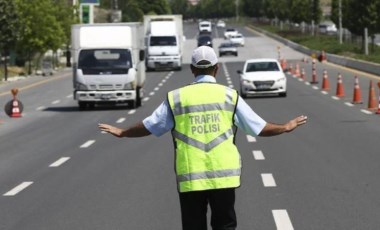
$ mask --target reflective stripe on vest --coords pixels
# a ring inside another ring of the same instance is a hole
[[[176,168],[178,188],[180,192],[196,191],[202,190],[237,187],[240,186],[241,163],[240,156],[234,143],[233,119],[238,96],[236,91],[224,86],[212,83],[200,83],[191,85],[169,92],[168,97],[169,104],[174,117],[175,126],[172,132],[176,148]]]

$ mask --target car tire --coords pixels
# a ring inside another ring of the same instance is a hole
[[[247,94],[243,93],[243,91],[241,87],[240,88],[240,96],[244,99],[248,98],[247,97]]]
[[[284,93],[279,93],[279,96],[282,97],[286,97],[287,96],[287,92],[282,92]]]

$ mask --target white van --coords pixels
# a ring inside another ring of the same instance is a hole
[[[207,21],[201,21],[199,24],[199,31],[202,32],[210,32],[211,34],[212,30],[212,26],[211,22]]]

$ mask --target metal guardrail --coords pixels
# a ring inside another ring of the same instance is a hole
[[[326,53],[327,61],[332,63],[361,71],[379,76],[380,78],[380,64],[368,62],[332,54]],[[276,35],[269,32],[256,27],[252,25],[248,25],[253,29],[258,31],[263,34],[276,40],[291,48],[309,56],[320,53],[320,51],[312,50],[308,48]]]

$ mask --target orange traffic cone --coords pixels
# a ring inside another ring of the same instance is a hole
[[[359,82],[359,80],[357,76],[355,76],[355,80],[354,91],[352,104],[361,104],[363,103],[362,100],[360,87]]]
[[[291,63],[289,66],[288,72],[291,74],[293,73],[293,66]]]
[[[368,109],[376,109],[378,107],[375,94],[375,88],[374,88],[372,80],[370,82],[369,90],[368,105]]]
[[[305,73],[305,69],[303,68],[302,67],[301,74],[300,78],[304,80],[306,79]]]
[[[13,118],[17,118],[21,117],[21,112],[19,106],[19,101],[17,100],[13,100],[12,103],[12,107],[11,116],[9,116]]]
[[[314,69],[313,68],[312,75],[312,81],[309,83],[313,84],[317,84],[318,83],[316,70]]]
[[[343,97],[345,96],[343,84],[342,77],[340,73],[339,72],[338,77],[336,92],[336,96],[339,97]]]
[[[330,89],[329,79],[328,78],[327,72],[325,69],[323,72],[322,90],[327,91]]]
[[[300,69],[299,64],[296,64],[296,66],[294,74],[296,77],[300,77]]]

